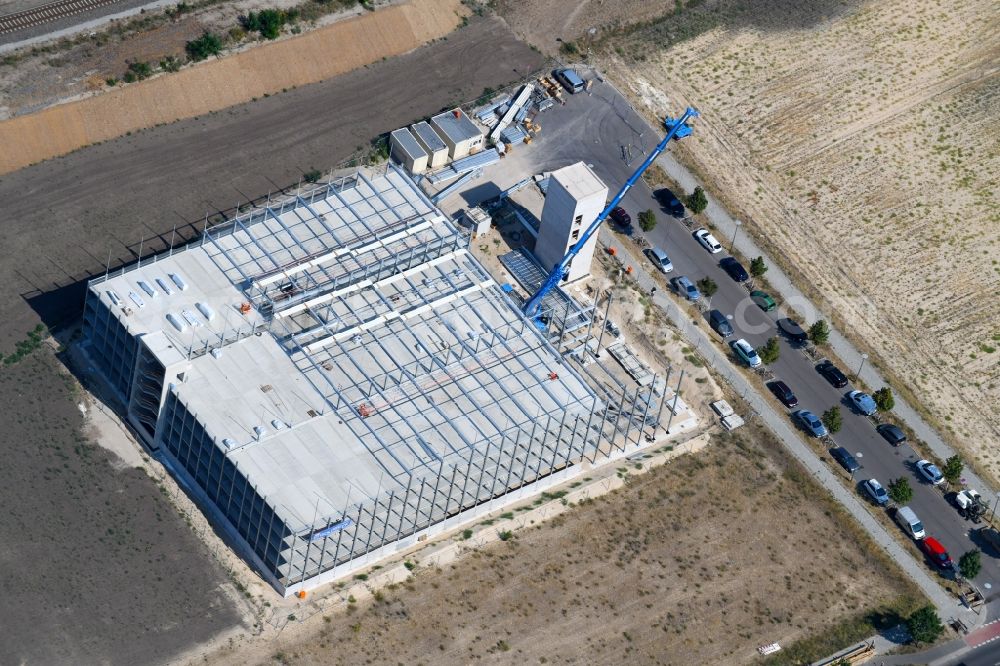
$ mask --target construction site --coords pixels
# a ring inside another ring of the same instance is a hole
[[[428,123],[392,137],[396,163],[338,173],[294,194],[205,229],[197,239],[89,281],[84,312],[85,349],[116,395],[116,408],[216,525],[232,537],[241,556],[284,597],[308,591],[531,495],[697,425],[697,417],[669,384],[671,368],[652,368],[627,347],[594,300],[571,295],[562,286],[586,281],[600,225],[615,202],[605,207],[608,189],[585,164],[571,164],[550,175],[535,255],[521,247],[500,257],[505,273],[491,272],[470,250],[471,239],[489,229],[491,217],[478,208],[449,219],[437,205],[449,192],[428,195],[416,181],[429,160],[441,159],[449,165],[437,171],[439,180],[463,184],[499,158],[497,147],[484,149],[486,129],[458,109],[430,119],[439,143],[428,145]],[[619,365],[613,367],[598,358],[603,342]],[[526,95],[509,114],[511,122],[528,101]],[[503,143],[495,126],[489,141],[503,149]],[[690,132],[681,120],[670,134]],[[566,255],[551,274],[547,266]]]

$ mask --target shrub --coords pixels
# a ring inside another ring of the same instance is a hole
[[[962,577],[968,580],[974,579],[981,572],[981,555],[979,549],[974,549],[963,554],[959,559],[959,571]]]
[[[808,334],[813,343],[817,345],[824,345],[829,341],[830,330],[826,321],[821,319],[812,324],[809,329]]]
[[[249,32],[257,32],[266,39],[272,40],[278,37],[283,26],[290,20],[294,19],[297,14],[276,9],[264,9],[257,12],[251,11],[246,15],[239,17],[241,26]]]
[[[498,536],[501,541],[508,541],[513,537],[513,533],[508,530],[499,532]]]
[[[929,605],[919,609],[913,613],[907,618],[906,623],[907,628],[912,638],[915,643],[932,643],[938,639],[944,631],[944,627],[933,607]]]
[[[322,171],[315,169],[311,169],[303,174],[303,178],[310,183],[317,183],[322,176]]]
[[[894,397],[891,388],[887,387],[883,387],[874,392],[873,398],[879,411],[886,412],[891,411],[894,406]]]
[[[148,62],[139,62],[132,62],[128,64],[128,70],[123,78],[128,82],[146,79],[154,72]]]
[[[902,505],[908,503],[912,498],[913,492],[908,480],[904,476],[889,482],[887,491],[889,496],[894,502]]]
[[[113,87],[117,85],[118,81],[115,77],[110,77],[105,80],[105,82],[109,87]]]
[[[842,428],[842,417],[839,406],[835,405],[824,412],[821,418],[822,421],[829,431],[831,433],[836,433]]]
[[[780,348],[778,340],[776,337],[771,337],[759,351],[759,355],[763,363],[772,364],[778,360],[780,353]]]
[[[473,530],[471,529],[464,529],[462,535],[462,540],[466,540],[470,539],[473,535]]]
[[[638,218],[639,224],[643,231],[652,231],[655,227],[657,223],[657,220],[653,211],[651,210],[646,210],[639,213]]]
[[[946,460],[942,468],[942,474],[948,482],[954,484],[959,481],[964,467],[964,463],[958,455],[953,455]]]
[[[698,214],[702,213],[707,208],[708,202],[707,197],[703,189],[698,185],[691,194],[687,198],[686,205],[693,213]]]
[[[759,256],[751,260],[750,267],[750,273],[755,277],[761,277],[767,272],[768,268],[762,256]]]
[[[185,49],[189,57],[195,61],[201,61],[212,55],[218,55],[222,49],[222,41],[220,37],[206,30],[200,38],[186,42]]]
[[[172,55],[167,55],[159,63],[161,70],[168,72],[175,72],[180,70],[182,63],[180,59]]]
[[[580,51],[578,47],[575,42],[571,41],[563,41],[560,46],[560,52],[564,54],[570,56],[574,56],[578,55]]]
[[[718,286],[712,278],[706,276],[697,282],[697,286],[699,289],[705,296],[710,297],[716,293],[718,289]]]

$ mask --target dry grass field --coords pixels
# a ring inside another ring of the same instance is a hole
[[[608,663],[715,664],[759,663],[756,647],[778,640],[785,648],[775,664],[820,657],[872,631],[865,623],[891,624],[916,601],[912,586],[883,561],[877,548],[843,524],[850,523],[761,426],[751,426],[733,435],[716,436],[706,450],[632,478],[623,489],[584,503],[554,519],[524,529],[438,569],[415,569],[410,580],[376,594],[373,603],[352,605],[347,612],[328,612],[267,644],[223,651],[206,662],[218,666],[283,663],[298,666],[329,664]]]
[[[1000,319],[996,312],[1000,281],[1000,13],[991,0],[890,0],[866,3],[770,1],[750,4],[717,0],[690,4],[671,16],[626,30],[614,28],[615,17],[592,2],[590,24],[610,26],[591,40],[585,33],[564,36],[594,49],[594,59],[650,117],[690,104],[703,111],[695,137],[675,149],[784,264],[831,318],[870,353],[899,389],[908,392],[929,411],[931,420],[996,480],[1000,480],[1000,450],[990,445],[1000,436]],[[554,18],[535,32],[557,31],[561,24]],[[543,20],[545,7],[531,2],[536,20]]]

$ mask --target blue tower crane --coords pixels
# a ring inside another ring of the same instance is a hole
[[[671,139],[679,139],[689,136],[693,130],[685,123],[688,119],[699,116],[698,110],[688,107],[678,119],[666,117],[664,123],[669,132],[625,183],[612,200],[596,218],[558,264],[554,268],[546,280],[537,291],[526,303],[523,311],[530,319],[537,316],[543,298],[553,289],[558,286],[573,259],[584,245],[652,163],[666,148]]]

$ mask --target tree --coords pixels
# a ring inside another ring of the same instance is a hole
[[[823,413],[821,419],[823,423],[827,428],[830,433],[836,433],[841,429],[842,423],[842,417],[839,406],[835,405]]]
[[[750,267],[750,273],[755,277],[761,277],[767,272],[768,268],[767,264],[762,256],[759,256],[751,260]]]
[[[887,386],[879,389],[872,396],[879,411],[886,412],[891,411],[894,406],[894,397],[891,388]]]
[[[646,210],[639,213],[638,216],[639,225],[643,231],[650,231],[654,229],[657,223],[657,220],[653,211],[651,210]]]
[[[898,504],[904,505],[912,499],[913,492],[908,480],[904,476],[900,478],[890,481],[888,488],[888,494],[892,500]]]
[[[811,325],[808,332],[810,340],[817,345],[824,345],[828,342],[830,332],[829,327],[826,321],[821,319]]]
[[[959,572],[964,579],[971,580],[978,576],[981,570],[981,552],[977,549],[973,549],[963,554],[959,559]]]
[[[937,640],[945,629],[933,607],[928,605],[921,608],[916,611],[909,616],[906,621],[907,628],[914,642],[919,643],[931,643]]]
[[[222,41],[220,37],[206,30],[200,38],[186,42],[185,49],[189,57],[194,61],[201,61],[212,55],[218,55],[222,49]]]
[[[716,293],[718,289],[718,286],[712,278],[706,276],[697,282],[697,286],[701,292],[707,297],[710,297]]]
[[[958,455],[953,455],[946,460],[941,470],[943,475],[948,482],[954,484],[958,482],[960,478],[964,467],[964,463]]]
[[[693,213],[698,214],[702,213],[707,208],[708,202],[707,197],[703,189],[698,185],[693,192],[687,198],[687,206]]]
[[[759,355],[763,363],[772,364],[778,360],[780,353],[780,346],[776,337],[772,337],[767,340],[765,344],[758,352]]]

